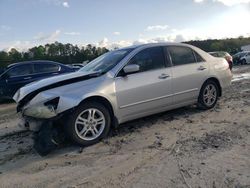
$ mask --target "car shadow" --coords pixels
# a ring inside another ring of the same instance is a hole
[[[114,137],[124,136],[130,134],[134,132],[140,132],[140,128],[141,130],[145,126],[149,128],[152,127],[157,124],[158,121],[170,122],[182,118],[186,118],[187,120],[189,116],[202,112],[202,110],[198,109],[195,104],[191,106],[188,106],[156,114],[142,118],[141,118],[121,124],[118,128],[114,129],[111,129],[109,136],[102,141],[102,142],[106,142],[106,140],[108,140]],[[65,142],[56,149],[49,154],[48,156],[54,157],[58,155],[67,155],[68,152],[76,152],[81,153],[83,149],[93,146],[82,147],[75,144],[67,140]]]
[[[49,159],[57,157],[66,157],[72,155],[90,154],[94,155],[103,154],[112,154],[109,143],[110,143],[110,139],[125,136],[131,134],[140,132],[142,128],[146,127],[151,128],[157,125],[157,123],[165,122],[166,123],[174,121],[179,119],[184,118],[188,119],[191,115],[203,112],[197,108],[194,104],[193,106],[188,106],[173,110],[160,113],[142,118],[135,120],[122,124],[116,129],[112,129],[109,136],[101,141],[101,143],[86,147],[82,147],[67,140],[54,149],[47,155],[40,158],[38,153],[34,149],[31,145],[30,149],[24,152],[19,152],[17,158],[23,158],[23,159],[27,158],[27,155],[31,155],[35,160],[33,161],[39,161],[45,159]]]
[[[191,106],[188,106],[172,110],[163,112],[145,117],[127,122],[119,126],[118,129],[112,131],[112,132],[116,133],[110,136],[114,136],[118,134],[120,135],[124,135],[128,133],[130,133],[136,130],[146,126],[147,127],[151,127],[155,125],[159,121],[169,122],[180,119],[181,118],[187,118],[191,115],[194,114],[199,113],[203,110],[198,109],[195,104]]]
[[[0,105],[3,104],[10,104],[16,102],[12,99],[0,99]]]

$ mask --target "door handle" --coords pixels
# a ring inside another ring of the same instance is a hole
[[[33,78],[31,77],[25,77],[24,80],[27,80]]]
[[[207,68],[203,66],[201,66],[197,69],[200,71],[206,70]]]
[[[170,77],[170,76],[166,74],[162,74],[157,78],[161,79],[165,79],[169,77]]]

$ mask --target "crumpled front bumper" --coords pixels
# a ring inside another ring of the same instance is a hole
[[[47,121],[51,121],[58,116],[57,112],[56,112],[60,97],[53,97],[45,100],[41,100],[44,102],[40,102],[31,104],[29,103],[20,110],[20,112],[22,115],[22,117],[19,123],[19,127],[20,127],[23,129],[34,131],[39,131],[40,128],[43,122]]]
[[[40,120],[32,119],[33,118],[22,117],[19,122],[18,125],[21,129],[25,130],[29,130],[34,132],[38,132],[40,129],[44,121]]]
[[[41,105],[36,105],[27,107],[22,110],[22,114],[25,116],[36,118],[43,119],[49,119],[55,117],[57,115],[55,107],[53,105],[49,105],[39,104]]]

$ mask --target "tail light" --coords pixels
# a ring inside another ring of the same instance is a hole
[[[232,56],[226,56],[225,59],[229,62],[233,62],[233,60]]]

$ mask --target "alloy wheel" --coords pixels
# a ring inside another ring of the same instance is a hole
[[[95,139],[101,135],[105,128],[105,124],[106,122],[104,114],[99,110],[95,108],[89,108],[80,113],[77,118],[75,122],[75,130],[78,136],[82,139],[88,141],[90,141]]]
[[[217,92],[216,87],[212,84],[208,84],[204,90],[203,95],[203,99],[204,103],[208,106],[212,106],[216,101],[217,96]]]

